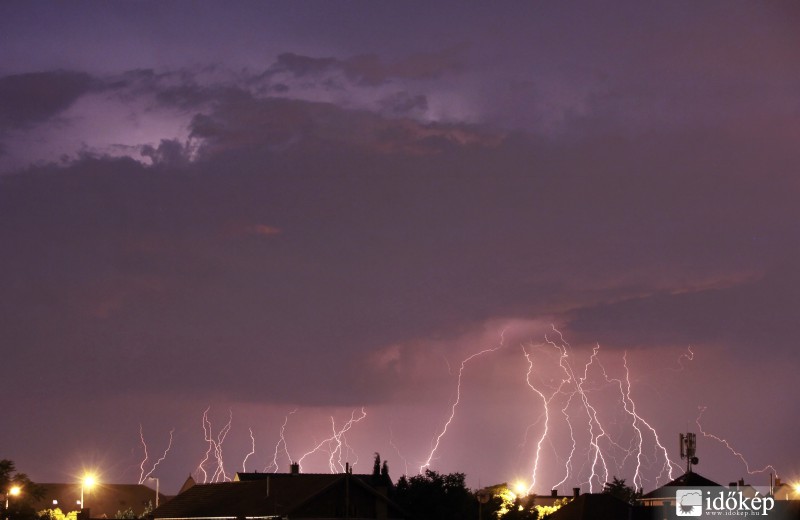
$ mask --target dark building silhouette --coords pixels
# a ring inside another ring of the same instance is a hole
[[[156,520],[190,520],[204,518],[246,520],[278,518],[299,519],[345,518],[350,519],[375,519],[379,520],[400,519],[407,517],[389,497],[385,486],[376,486],[372,475],[353,474],[348,470],[339,474],[303,474],[295,464],[290,473],[237,473],[233,482],[205,484],[195,484],[164,505],[154,511],[152,517]]]

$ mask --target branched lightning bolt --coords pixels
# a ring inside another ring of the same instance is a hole
[[[569,379],[562,379],[561,384],[547,398],[542,391],[535,387],[531,380],[531,377],[534,365],[530,355],[523,346],[522,351],[528,363],[528,368],[526,376],[526,382],[531,389],[537,394],[542,401],[544,409],[544,429],[538,441],[534,458],[534,466],[532,472],[531,483],[528,489],[528,493],[531,493],[536,483],[536,479],[541,449],[543,443],[548,434],[549,424],[549,406],[554,397],[562,391],[563,386],[569,382]]]
[[[351,418],[340,431],[337,432],[333,418],[331,416],[331,426],[333,431],[335,446],[331,453],[329,461],[329,465],[332,473],[340,472],[344,471],[345,467],[342,463],[342,458],[346,447],[349,454],[352,450],[350,447],[344,434],[356,423],[360,421],[366,417],[366,412],[362,406],[360,416],[356,419],[354,410],[351,414]],[[354,464],[358,462],[356,460]]]
[[[755,470],[751,470],[749,462],[744,457],[741,453],[735,450],[726,439],[721,438],[713,434],[707,432],[703,430],[700,420],[707,408],[704,406],[698,406],[699,413],[696,419],[696,423],[700,431],[704,437],[713,439],[721,443],[732,453],[742,461],[748,474],[752,475],[766,472],[769,469],[777,475],[777,470],[771,465],[767,465],[760,469]]]
[[[608,438],[605,430],[597,417],[597,411],[595,407],[590,404],[588,397],[584,389],[584,385],[588,377],[589,368],[596,358],[600,346],[595,346],[590,357],[588,362],[585,364],[583,377],[577,379],[577,383],[576,388],[588,416],[591,441],[590,443],[595,454],[591,458],[591,474],[588,480],[590,494],[593,490],[593,480],[600,477],[594,473],[599,464],[603,466],[603,477],[600,481],[601,485],[608,480],[609,471],[607,463],[599,444],[601,438]],[[594,425],[596,424],[600,434],[594,434]],[[573,378],[575,374],[571,374]]]
[[[609,472],[607,463],[600,445],[600,439],[605,438],[610,442],[614,443],[607,435],[597,415],[597,410],[590,402],[584,385],[589,377],[589,369],[596,359],[599,346],[594,347],[591,355],[585,365],[582,377],[577,377],[571,365],[568,360],[569,356],[567,350],[568,344],[559,330],[552,326],[553,331],[559,336],[560,344],[557,344],[545,335],[546,342],[560,351],[559,365],[566,374],[568,378],[567,382],[574,382],[574,390],[570,398],[578,396],[587,416],[590,440],[590,449],[588,454],[591,472],[590,477],[586,482],[589,486],[589,491],[592,492],[594,480],[601,478],[597,473],[599,467],[603,468],[601,484],[607,481]],[[569,475],[575,448],[574,437],[573,435],[573,448],[565,465]],[[566,411],[568,404],[562,411],[569,425],[569,418]]]
[[[360,415],[356,417],[356,411],[353,410],[350,418],[341,429],[337,430],[335,424],[335,420],[331,416],[331,423],[333,432],[332,436],[325,439],[320,442],[313,448],[300,457],[296,462],[302,467],[302,461],[310,455],[326,447],[329,454],[329,466],[331,473],[342,472],[345,468],[342,462],[344,447],[349,449],[345,435],[353,426],[365,418],[367,414],[363,406],[360,411]]]
[[[390,446],[394,449],[398,456],[404,463],[404,471],[403,475],[408,475],[408,462],[406,458],[402,455],[398,447],[394,441],[393,431],[390,426],[390,435],[389,442]]]
[[[666,473],[669,480],[673,480],[673,466],[679,468],[679,466],[670,459],[666,448],[662,445],[655,429],[644,419],[637,413],[635,402],[631,396],[631,385],[629,369],[627,362],[627,351],[623,355],[623,364],[625,371],[625,381],[615,378],[610,378],[603,367],[603,373],[606,381],[610,382],[617,383],[621,396],[624,410],[632,419],[632,425],[636,433],[637,448],[636,453],[637,463],[635,473],[633,479],[633,483],[636,488],[642,488],[642,477],[641,473],[643,450],[643,433],[639,425],[642,424],[652,433],[654,439],[655,449],[661,452],[664,458],[664,464],[656,480],[657,483]],[[689,357],[682,354],[682,357]]]
[[[232,422],[232,411],[229,409],[229,420],[219,433],[215,445],[215,455],[217,463],[217,469],[213,477],[213,481],[216,482],[230,480],[227,476],[224,469],[224,464],[222,454],[222,447],[224,440],[231,428]]]
[[[290,455],[285,437],[285,430],[290,416],[297,412],[296,408],[288,413],[280,430],[280,437],[278,442],[275,447],[273,459],[272,463],[264,469],[267,471],[277,472],[279,468],[278,461],[278,453],[281,445],[283,445],[284,451],[290,462],[292,460]]]
[[[464,359],[461,363],[458,374],[456,392],[456,397],[452,405],[450,414],[441,431],[435,439],[433,446],[425,463],[420,466],[419,473],[423,473],[425,469],[430,467],[433,458],[440,444],[441,440],[445,435],[449,426],[453,420],[460,400],[461,392],[461,383],[464,370],[467,363],[473,359],[489,352],[493,352],[503,347],[505,329],[501,333],[501,341],[499,345],[495,347],[485,349],[471,355]]]
[[[174,427],[169,433],[169,442],[167,447],[160,458],[155,462],[149,471],[145,473],[145,464],[148,459],[148,450],[144,439],[142,425],[140,424],[139,432],[140,434],[140,439],[144,452],[144,458],[141,462],[140,467],[141,472],[140,473],[139,484],[143,484],[152,474],[156,468],[166,457],[172,445],[173,439]]]
[[[249,457],[253,455],[255,452],[255,439],[253,433],[252,428],[249,428],[249,433],[251,440],[251,450],[245,457],[242,464],[243,472],[246,472],[246,463]]]
[[[225,481],[231,479],[225,474],[222,452],[222,445],[227,434],[230,431],[232,423],[232,411],[229,410],[229,420],[226,425],[222,428],[215,439],[211,432],[211,423],[208,417],[210,406],[203,412],[202,423],[204,434],[204,439],[208,444],[208,448],[203,459],[200,463],[197,469],[203,474],[203,483]],[[216,467],[214,472],[209,480],[205,465],[211,457],[213,450]]]

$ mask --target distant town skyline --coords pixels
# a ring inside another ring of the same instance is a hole
[[[464,5],[460,2],[95,2],[8,1],[0,4],[0,376],[3,380],[1,454],[37,482],[76,482],[90,468],[105,483],[137,483],[153,469],[165,494],[175,493],[188,475],[209,480],[242,471],[286,471],[293,460],[310,473],[337,470],[346,463],[368,472],[376,451],[388,462],[392,479],[426,469],[465,473],[471,487],[521,480],[534,492],[600,488],[608,475],[651,490],[682,471],[677,435],[697,433],[698,472],[716,481],[768,484],[770,471],[788,482],[800,481],[799,406],[796,397],[800,287],[799,137],[800,133],[800,7],[790,2],[549,2]],[[222,444],[223,469],[215,465],[215,444]]]

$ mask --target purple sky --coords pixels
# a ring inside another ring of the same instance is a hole
[[[232,416],[222,447],[224,471],[270,470],[285,422],[276,460],[282,472],[301,457],[304,471],[326,472],[345,460],[367,473],[376,450],[388,461],[394,479],[427,463],[438,472],[466,471],[471,487],[521,479],[541,494],[553,487],[597,489],[608,474],[651,489],[668,478],[656,430],[678,476],[677,433],[698,432],[699,473],[723,483],[740,478],[766,485],[770,463],[783,479],[800,479],[799,411],[795,388],[800,360],[800,224],[800,9],[794,2],[550,2],[465,4],[461,2],[88,2],[6,2],[0,3],[0,335],[3,390],[0,453],[37,481],[71,481],[84,467],[97,469],[106,482],[139,482],[144,454],[139,431],[149,446],[146,474],[174,434],[172,447],[155,471],[165,492],[176,492],[186,475],[210,479],[217,468],[211,460],[199,469],[207,450],[202,417],[207,408],[214,438]],[[327,444],[324,440],[363,413],[367,416]]]

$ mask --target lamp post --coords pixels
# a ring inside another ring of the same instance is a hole
[[[486,490],[484,489],[477,492],[476,496],[478,501],[478,516],[479,520],[482,520],[482,513],[483,505],[489,502],[491,498],[491,494]]]
[[[95,477],[90,474],[86,474],[81,481],[81,495],[80,500],[81,510],[83,511],[85,508],[84,496],[84,492],[90,490],[95,485],[96,481]]]
[[[157,477],[148,477],[148,480],[154,480],[156,483],[156,496],[155,507],[158,508],[159,504],[159,478]]]
[[[5,495],[5,508],[6,520],[9,520],[10,516],[9,511],[9,500],[10,496],[19,496],[21,489],[19,486],[13,486],[8,489]]]

